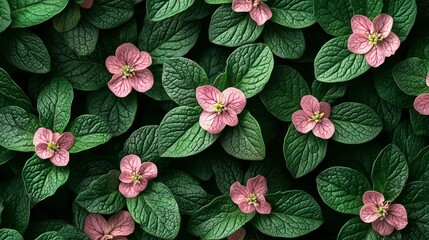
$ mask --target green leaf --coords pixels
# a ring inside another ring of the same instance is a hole
[[[334,101],[339,98],[343,97],[345,93],[347,88],[347,84],[345,83],[326,83],[318,81],[313,81],[311,88],[311,91],[313,95],[314,96],[320,101],[329,102],[327,103],[333,104]]]
[[[32,32],[25,29],[14,29],[6,32],[6,34],[1,36],[1,41],[2,43],[0,48],[2,51],[3,55],[7,60],[10,63],[16,67],[23,70],[34,73],[46,73],[50,71],[51,58],[46,47],[40,37]]]
[[[387,0],[387,13],[393,17],[393,22],[392,31],[398,36],[401,41],[405,40],[407,36],[411,30],[414,24],[417,14],[417,6],[415,0]]]
[[[225,151],[229,154],[239,159],[248,160],[263,160],[265,157],[265,145],[260,128],[259,124],[255,118],[246,110],[245,110],[238,116],[239,120],[238,125],[232,128],[227,128],[224,133],[220,139],[220,143]]]
[[[249,44],[238,48],[227,58],[226,77],[230,83],[230,85],[240,89],[246,95],[246,99],[252,97],[262,91],[262,90],[269,79],[274,66],[274,60],[273,55],[268,46],[264,44]]]
[[[427,61],[412,57],[405,60],[397,64],[392,70],[392,74],[394,79],[396,83],[402,91],[409,95],[417,96],[423,93],[429,93],[429,89],[426,83],[426,78],[428,74],[429,67],[429,63]]]
[[[178,206],[171,191],[163,184],[158,182],[150,182],[145,190],[138,196],[134,198],[130,198],[126,199],[127,207],[135,221],[140,224],[144,231],[159,238],[168,239],[174,239],[179,232],[181,219]]]
[[[333,107],[331,115],[329,118],[334,125],[335,129],[332,139],[339,142],[349,144],[356,144],[363,143],[369,141],[373,139],[381,132],[382,128],[382,123],[380,119],[376,113],[370,108],[364,104],[349,102],[345,102]]]
[[[334,3],[329,1],[321,0],[314,0],[314,14],[317,21],[328,34],[335,36],[341,36],[346,35],[351,33],[351,26],[350,21],[353,15],[353,10],[351,5],[350,0],[338,0]]]
[[[373,189],[383,194],[386,200],[392,201],[399,195],[403,188],[405,184],[408,177],[408,168],[407,161],[404,154],[400,150],[396,145],[390,144],[383,149],[378,156],[374,163],[371,176],[373,183]]]
[[[337,211],[346,214],[354,214],[359,215],[359,212],[363,205],[361,198],[365,192],[371,189],[370,182],[359,172],[350,168],[342,167],[331,167],[321,172],[316,179],[318,191],[323,200],[328,206]]]
[[[291,121],[292,114],[297,110],[300,109],[300,101],[303,96],[309,94],[310,92],[307,84],[298,71],[297,71],[291,67],[284,65],[275,66],[270,78],[263,90],[259,95],[267,110],[280,120],[285,121]]]
[[[337,237],[337,240],[353,240],[357,239],[366,240],[377,240],[382,238],[372,229],[371,224],[368,224],[364,222],[358,217],[353,217],[355,218],[350,219],[341,229]]]
[[[119,212],[125,205],[125,199],[119,191],[118,187],[120,182],[119,179],[120,172],[116,170],[112,170],[107,174],[101,176],[95,180],[83,191],[78,194],[75,201],[82,207],[89,212],[93,213],[106,214],[113,214]]]
[[[216,6],[207,4],[206,2],[202,1],[194,1],[194,3],[188,8],[184,11],[180,13],[173,16],[174,19],[181,21],[186,21],[199,20],[204,18],[214,12],[216,8]]]
[[[84,224],[86,217],[88,214],[88,212],[77,204],[78,203],[74,202],[72,204],[72,211],[73,217],[72,221],[73,225],[80,229],[84,229]]]
[[[414,134],[412,127],[409,121],[404,121],[399,124],[395,130],[393,137],[393,144],[399,147],[404,154],[407,160],[410,160],[416,157],[420,150],[424,148],[427,144],[426,143],[426,139],[422,136],[418,136]]]
[[[9,1],[11,10],[11,16],[12,22],[10,27],[27,27],[39,24],[46,21],[62,11],[67,5],[68,1],[66,0],[56,0],[34,1],[24,1]]]
[[[54,165],[48,160],[43,160],[35,155],[29,159],[28,159],[22,171],[22,175],[24,182],[25,187],[27,194],[31,197],[34,202],[39,202],[50,196],[54,194],[58,188],[65,184],[68,178],[69,174],[69,169],[66,167],[58,167]]]
[[[15,156],[16,152],[10,150],[0,146],[0,165],[1,165],[5,163],[11,159]],[[1,214],[0,216],[1,218]]]
[[[98,0],[93,3],[91,9],[83,12],[82,16],[92,24],[98,28],[103,29],[110,29],[119,26],[129,20],[133,16],[134,12],[134,0]]]
[[[65,239],[61,233],[54,231],[50,231],[42,234],[34,240],[63,240]]]
[[[162,78],[162,83],[164,88],[166,92],[170,97],[173,101],[180,105],[197,105],[196,94],[196,88],[200,86],[210,84],[209,80],[203,68],[201,67],[195,62],[186,58],[175,58],[167,60],[164,64]]]
[[[416,135],[420,135],[429,136],[429,128],[426,126],[429,126],[429,116],[425,115],[423,115],[419,113],[413,109],[410,109],[409,114],[410,112],[410,120],[412,125],[413,131]]]
[[[79,5],[72,1],[70,1],[65,9],[54,17],[53,20],[53,26],[56,31],[61,32],[66,32],[71,30],[77,26],[81,17],[80,9]]]
[[[106,159],[105,157],[99,158],[94,158],[92,155],[90,159],[83,159],[77,164],[71,167],[70,175],[68,181],[68,186],[77,194],[86,190],[90,184],[111,170],[117,169],[117,164],[110,159]]]
[[[37,104],[37,108],[40,115],[40,121],[42,126],[46,128],[50,129],[54,132],[58,132],[62,133],[67,125],[70,119],[71,109],[72,103],[74,96],[72,85],[64,78],[54,78],[43,88],[38,97]]]
[[[11,23],[12,22],[11,17],[11,10],[9,4],[7,0],[0,0],[0,33],[7,29],[7,28]]]
[[[269,6],[272,12],[272,16],[271,21],[277,23],[286,27],[295,28],[304,28],[310,26],[316,22],[315,15],[314,17],[313,0],[293,0],[287,1],[279,0],[275,0],[270,2]]]
[[[330,83],[335,82],[341,82],[348,81],[359,76],[367,71],[371,67],[366,61],[364,55],[358,55],[353,53],[348,50],[347,46],[348,34],[347,36],[343,36],[332,39],[325,43],[317,54],[314,62],[315,73],[317,80]],[[337,5],[336,3],[331,5]]]
[[[261,34],[264,27],[262,26],[258,26],[255,21],[250,18],[249,13],[237,13],[232,10],[230,5],[222,5],[212,15],[210,23],[208,32],[209,36],[209,40],[213,43],[224,46],[235,47],[254,42],[259,36]]]
[[[267,215],[258,214],[251,222],[253,226],[264,234],[275,237],[292,238],[301,236],[318,229],[323,222],[321,208],[311,195],[301,190],[290,190],[292,191],[278,192],[274,194],[266,194],[265,197],[268,203],[272,205],[271,213]]]
[[[188,227],[188,231],[194,235],[201,237],[203,239],[222,239],[232,234],[255,216],[255,213],[246,214],[241,211],[236,204],[232,202],[229,196],[220,196],[216,198],[209,204],[195,212],[191,217]]]
[[[158,149],[161,157],[183,157],[196,154],[202,151],[214,143],[219,136],[219,134],[214,135],[201,128],[198,121],[201,111],[199,106],[197,107],[181,106],[170,110],[164,117],[159,126],[157,135],[158,141]]]
[[[278,56],[282,58],[291,59],[296,59],[300,58],[303,54],[305,49],[305,41],[303,31],[298,29],[293,29],[285,27],[275,24],[270,24],[266,26],[266,30],[263,35],[264,41],[270,48],[274,55]]]
[[[3,228],[1,229],[0,230],[0,238],[3,240],[24,240],[24,239],[21,234],[17,231],[13,229]]]
[[[73,50],[76,54],[80,56],[84,56],[88,55],[94,51],[96,47],[97,42],[99,35],[99,29],[94,26],[85,20],[81,20],[77,26],[71,30],[63,33],[63,38],[67,44],[69,48]]]
[[[4,210],[2,213],[2,227],[11,228],[23,233],[27,227],[29,223],[30,217],[30,199],[25,190],[23,186],[18,190],[12,193],[5,199],[4,206]],[[23,180],[20,179],[21,185]]]
[[[234,158],[228,155],[224,154],[220,155],[219,153],[214,159],[211,164],[215,178],[216,184],[221,193],[225,195],[229,195],[230,191],[230,187],[234,182],[238,182],[243,183],[244,177],[243,171],[238,161]]]
[[[324,158],[326,154],[328,141],[317,137],[312,133],[303,134],[297,131],[291,123],[287,132],[284,140],[283,149],[284,158],[286,161],[286,165],[293,178],[298,178],[303,176],[309,173],[315,169],[321,162]]]
[[[27,96],[21,89],[11,78],[6,71],[1,68],[0,69],[0,107],[3,107],[13,105],[18,106],[28,111],[33,109],[30,99]]]
[[[152,73],[154,77],[154,83],[152,87],[152,88],[145,92],[146,95],[158,101],[167,101],[171,100],[167,93],[166,93],[164,88],[162,85],[162,78],[163,66],[161,65],[152,65],[149,69]]]
[[[200,32],[201,26],[200,22],[194,21],[184,22],[171,19],[167,19],[158,22],[150,21],[147,17],[144,21],[142,30],[138,37],[139,48],[142,50],[148,51],[153,59],[153,64],[162,64],[169,58],[182,56],[189,52],[192,47],[196,44]]]
[[[147,10],[147,14],[151,20],[155,21],[159,21],[168,18],[186,10],[187,9],[193,4],[195,0],[184,0],[180,1],[170,0],[153,0],[147,2],[146,5]]]
[[[74,135],[74,143],[73,147],[69,151],[70,153],[74,153],[86,150],[97,146],[106,143],[112,136],[110,129],[106,122],[100,116],[94,115],[86,114],[88,115],[82,115],[78,117],[69,125],[68,130],[70,132]]]
[[[226,51],[221,48],[216,47],[214,48],[210,48],[206,50],[201,54],[201,58],[199,59],[198,63],[204,70],[208,77],[211,81],[215,80],[217,76],[223,72],[226,66],[226,61],[228,56]]]
[[[409,173],[408,180],[409,182],[416,181],[429,181],[429,161],[426,160],[429,159],[429,146],[424,148],[419,152],[415,158],[411,158],[409,161]]]
[[[353,15],[363,15],[371,19],[372,19],[381,14],[382,12],[383,4],[383,0],[351,0],[350,3],[353,10]]]
[[[27,112],[23,109],[19,107],[15,106],[8,106],[6,107],[0,108],[0,126],[2,126],[0,129],[0,146],[4,147],[11,150],[25,152],[33,152],[35,147],[33,144],[33,138],[34,134],[39,127],[39,122],[35,116]]]
[[[88,96],[87,103],[88,113],[91,114],[97,115],[104,119],[107,124],[108,125],[113,136],[118,136],[126,132],[130,128],[134,121],[137,111],[138,104],[137,101],[137,95],[133,92],[125,98],[119,98],[114,95],[108,88],[102,88],[104,89],[95,92],[89,93]]]
[[[49,220],[37,221],[31,224],[29,228],[26,232],[26,238],[31,239],[36,239],[36,237],[46,232],[55,231],[59,233],[63,236],[65,240],[87,240],[88,238],[85,233],[81,230],[71,225],[64,221],[56,219],[57,220]]]

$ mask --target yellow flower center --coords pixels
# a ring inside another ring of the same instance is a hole
[[[380,33],[375,33],[368,35],[368,42],[374,45],[376,45],[384,40],[382,39],[384,38],[382,38]]]
[[[225,106],[219,103],[217,103],[213,105],[213,107],[216,113],[219,115],[225,110]]]
[[[317,111],[312,114],[314,115],[308,118],[309,123],[311,121],[315,121],[316,123],[321,122],[322,119],[324,115],[324,113],[319,111]]]
[[[127,77],[131,77],[135,76],[135,73],[133,67],[128,65],[124,65],[121,69],[122,73],[123,76]]]
[[[50,144],[49,142],[47,147],[49,151],[53,152],[57,151],[59,147],[58,144],[53,141],[50,142]]]
[[[251,193],[249,196],[248,194],[247,201],[249,205],[252,204],[256,206],[260,204],[259,203],[257,199],[257,195],[255,193]]]
[[[135,183],[140,183],[141,177],[141,175],[136,172],[133,172],[131,176],[132,181]]]

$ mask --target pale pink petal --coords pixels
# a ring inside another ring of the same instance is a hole
[[[222,121],[221,121],[219,116],[217,113],[213,112],[209,112],[203,111],[200,116],[199,121],[200,126],[207,131],[212,134],[217,134],[223,130],[225,128],[226,124]]]
[[[141,160],[139,156],[132,154],[130,154],[123,157],[120,162],[120,168],[121,172],[138,172],[142,163],[141,164]]]
[[[129,212],[125,211],[121,211],[109,218],[107,225],[108,224],[109,229],[111,229],[110,234],[114,235],[115,236],[127,236],[133,233],[135,228],[135,223],[131,216]]]
[[[124,197],[129,198],[133,198],[139,195],[140,191],[136,191],[136,190],[133,186],[134,183],[125,183],[121,182],[119,185],[119,190]]]
[[[253,204],[249,204],[246,202],[242,202],[238,204],[239,209],[244,213],[248,214],[254,212],[255,210],[255,206]]]
[[[262,25],[272,17],[272,12],[268,6],[264,3],[262,2],[261,1],[257,7],[250,10],[250,16],[257,24],[258,25]]]
[[[347,46],[350,52],[357,54],[364,54],[371,50],[371,48],[374,46],[368,41],[368,37],[360,33],[355,33],[351,34],[348,40],[348,44]]]
[[[51,130],[44,128],[39,128],[35,133],[33,139],[33,143],[35,146],[41,143],[46,143],[46,144],[51,142],[53,137],[53,134]]]
[[[392,226],[384,220],[381,220],[379,219],[373,222],[372,221],[372,226],[374,230],[382,236],[386,236],[391,234],[392,233],[394,229],[393,226]]]
[[[312,131],[314,134],[316,136],[323,139],[328,139],[332,137],[335,131],[335,128],[333,124],[330,120],[326,118],[322,118],[321,121],[322,122],[316,123],[316,124],[312,130]]]
[[[105,235],[104,231],[107,230],[107,221],[99,214],[89,214],[86,218],[84,224],[84,231],[87,236],[92,240],[97,240],[101,238]]]
[[[152,59],[149,53],[145,52],[146,51],[141,51],[136,57],[131,64],[133,67],[134,71],[139,71],[145,69],[151,65],[152,63]]]
[[[232,10],[235,12],[249,12],[253,7],[253,5],[251,1],[245,0],[233,0],[232,5]]]
[[[374,47],[367,53],[365,55],[366,60],[370,66],[374,67],[378,67],[379,66],[383,63],[385,59],[384,50],[380,47],[377,45]]]
[[[294,112],[292,116],[292,122],[294,125],[297,131],[301,132],[302,133],[307,133],[313,129],[315,127],[316,123],[315,121],[309,121],[309,117],[307,113],[303,110],[299,110],[295,112]]]
[[[57,143],[60,149],[63,149],[68,150],[73,146],[74,142],[74,137],[72,133],[68,132],[64,132],[58,139]]]
[[[141,174],[143,178],[149,180],[153,179],[157,177],[158,171],[157,167],[154,163],[150,162],[143,162],[140,167],[139,170],[139,174]]]
[[[115,55],[118,59],[124,62],[128,65],[132,65],[136,58],[138,58],[140,54],[140,51],[134,44],[130,43],[125,43],[121,45],[116,49]]]
[[[380,15],[379,15],[373,19],[374,32],[381,34],[382,39],[383,38],[386,38],[389,34],[391,31],[393,24],[393,18],[389,15],[384,13]]]
[[[246,230],[243,228],[241,228],[239,229],[235,232],[227,237],[227,240],[244,240],[244,238],[246,234]]]
[[[84,2],[80,4],[80,8],[81,7],[85,9],[89,9],[91,8],[93,4],[93,0],[85,0]]]
[[[255,207],[257,212],[261,214],[270,214],[272,209],[271,204],[267,202],[266,201],[264,196],[259,196],[258,198],[259,204],[256,206]]]
[[[391,32],[387,38],[383,39],[383,41],[378,44],[377,47],[381,47],[383,50],[385,56],[388,57],[395,54],[396,50],[399,48],[400,44],[400,40],[396,34],[392,32]]]
[[[311,116],[315,113],[314,112],[320,111],[320,104],[319,102],[314,96],[310,95],[306,95],[304,96],[303,96],[300,102],[300,104],[302,108],[302,110],[304,110],[307,115],[307,116]]]
[[[376,221],[379,217],[376,212],[377,212],[377,205],[376,205],[373,203],[368,203],[363,206],[360,211],[360,217],[362,221],[366,223],[370,223]]]
[[[246,186],[247,186],[249,192],[263,195],[268,191],[266,178],[264,176],[258,175],[257,176],[252,178],[248,179]]]
[[[141,178],[139,183],[134,183],[133,187],[136,192],[141,192],[146,189],[147,185],[148,185],[148,181],[144,178]]]
[[[59,139],[61,136],[62,135],[56,132],[54,133],[53,134],[52,141],[56,143],[57,143]]]
[[[219,115],[220,121],[224,122],[226,125],[231,126],[236,126],[238,123],[238,118],[236,113],[231,109],[232,110],[228,110],[224,111]]]
[[[360,15],[356,15],[352,17],[351,22],[351,26],[353,33],[366,34],[372,33],[373,27],[373,25],[370,19],[369,20],[366,16]]]
[[[132,172],[125,170],[124,172],[123,170],[119,176],[119,180],[124,183],[131,183],[133,182],[132,177],[133,176]]]
[[[243,202],[246,202],[247,205],[247,197],[250,193],[246,187],[242,185],[238,182],[234,182],[230,187],[230,195],[231,199],[234,203],[239,204]]]
[[[236,114],[237,114],[241,113],[244,108],[246,104],[246,98],[243,92],[237,88],[231,87],[226,89],[221,93],[224,95],[225,99],[225,106],[229,109],[233,109]]]
[[[224,99],[224,98],[221,92],[216,88],[212,86],[208,85],[204,85],[204,86],[197,87],[196,92],[196,98],[199,104],[203,109],[205,111],[211,112],[215,112],[215,110],[213,107],[214,104],[219,103],[223,103]]]
[[[108,86],[111,91],[118,97],[122,97],[121,98],[125,97],[131,92],[132,88],[132,87],[128,79],[119,75],[113,75],[111,79],[108,83]]]
[[[153,75],[150,70],[146,69],[142,69],[144,70],[134,72],[137,74],[133,77],[130,77],[129,80],[130,85],[137,91],[143,93],[151,89],[154,83],[154,79]]]
[[[110,56],[106,58],[105,65],[108,71],[113,74],[118,75],[122,75],[122,69],[121,69],[125,64],[125,62],[119,59],[115,56]]]
[[[65,149],[60,149],[62,148],[58,149],[50,159],[51,162],[56,166],[62,167],[67,165],[69,161],[69,152]]]
[[[328,118],[330,117],[331,109],[330,104],[326,102],[320,102],[320,110],[318,110],[322,113],[324,113],[324,118]]]
[[[386,215],[385,219],[386,221],[397,230],[401,230],[401,229],[405,228],[408,223],[407,213],[406,210],[403,205],[399,204],[393,204],[389,206],[387,217]]]
[[[378,206],[382,206],[384,201],[385,201],[384,195],[376,191],[368,190],[370,191],[367,191],[363,194],[362,199],[364,205],[369,204],[374,204]]]
[[[49,150],[48,149],[48,144],[44,143],[40,143],[36,145],[35,150],[37,156],[42,159],[46,159],[51,158],[54,154],[54,152]]]
[[[413,106],[416,111],[423,115],[429,115],[429,94],[421,94],[415,98]]]

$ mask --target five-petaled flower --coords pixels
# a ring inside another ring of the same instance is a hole
[[[240,228],[232,234],[228,236],[227,235],[227,240],[244,240],[244,238],[246,234],[246,230],[242,227]]]
[[[258,24],[256,25],[262,25],[268,20],[272,17],[272,12],[268,6],[261,0],[233,0],[232,5],[232,7],[233,11],[238,12],[248,12],[250,13],[250,17]]]
[[[131,216],[129,212],[125,211],[121,211],[110,217],[107,222],[104,217],[99,214],[89,214],[86,218],[84,224],[84,231],[88,237],[92,240],[106,240],[110,239],[119,240],[127,240],[126,235],[127,236],[133,233],[135,228],[135,223]]]
[[[295,126],[296,130],[302,133],[308,133],[311,129],[315,136],[323,139],[327,139],[331,138],[335,131],[335,128],[332,122],[328,119],[331,112],[331,108],[329,103],[325,102],[319,102],[314,96],[310,95],[306,95],[302,97],[300,104],[303,110],[298,110],[292,114],[292,122]]]
[[[81,7],[85,9],[90,9],[92,7],[93,3],[94,0],[85,0],[80,4],[80,8]]]
[[[268,190],[267,186],[267,182],[264,176],[258,175],[256,177],[248,179],[246,186],[242,185],[238,182],[233,183],[230,188],[230,196],[233,202],[236,203],[242,212],[248,214],[256,211],[261,214],[269,214],[271,211],[271,206],[265,199],[264,195]]]
[[[119,177],[121,182],[119,186],[119,191],[127,198],[134,198],[147,187],[148,181],[157,177],[158,172],[157,168],[155,164],[151,162],[143,162],[142,164],[140,157],[134,154],[130,154],[122,158],[120,163],[120,167],[121,173]]]
[[[238,123],[238,119],[237,115],[242,112],[246,104],[246,97],[242,91],[233,87],[228,88],[221,92],[213,86],[205,85],[206,86],[201,86],[196,89],[196,98],[199,104],[204,109],[200,116],[199,121],[200,126],[211,134],[216,134],[222,131],[226,125],[231,126],[236,126]]]
[[[425,94],[421,94],[418,96],[416,98],[413,105],[416,111],[423,115],[429,115],[429,94],[427,93],[423,93]],[[426,78],[426,84],[429,88],[429,73]]]
[[[380,193],[376,191],[366,191],[363,195],[362,199],[364,204],[360,211],[360,217],[363,222],[368,223],[372,223],[372,228],[382,236],[386,236],[391,234],[394,229],[399,230],[405,228],[408,222],[406,210],[403,205],[399,204],[393,204],[389,201],[385,201],[384,196]]]
[[[35,146],[35,151],[37,156],[42,159],[49,159],[56,166],[66,166],[69,161],[69,154],[68,150],[73,146],[74,142],[74,137],[72,133],[66,132],[62,134],[54,133],[50,130],[45,128],[39,128],[35,133],[33,139],[33,143]]]
[[[139,50],[136,46],[131,43],[124,43],[117,48],[116,51],[115,56],[109,56],[106,60],[105,65],[110,73],[114,74],[108,84],[108,86],[115,95],[119,97],[125,97],[130,93],[133,88],[139,92],[145,92],[153,86],[154,78],[148,67],[152,64],[152,58],[147,52]]]
[[[378,67],[385,61],[385,57],[389,57],[394,54],[400,45],[400,40],[396,34],[391,31],[393,23],[393,18],[387,14],[382,14],[374,18],[372,22],[367,17],[360,15],[353,16],[351,20],[352,35],[348,38],[348,49],[355,54],[365,54],[366,60],[371,67]]]

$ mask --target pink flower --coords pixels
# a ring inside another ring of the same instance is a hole
[[[268,20],[272,17],[272,13],[269,7],[261,0],[233,0],[232,5],[232,7],[233,11],[238,12],[249,12],[251,17],[257,24],[258,25],[262,25]]]
[[[271,211],[271,205],[266,202],[264,195],[268,190],[267,185],[266,178],[258,174],[256,177],[248,179],[246,186],[242,185],[238,182],[233,183],[230,188],[230,196],[233,202],[237,204],[242,212],[248,214],[256,211],[261,214],[269,214]]]
[[[54,133],[50,130],[45,128],[39,128],[35,133],[33,139],[33,143],[35,146],[35,151],[37,156],[42,159],[46,159],[50,158],[50,161],[56,166],[66,166],[69,161],[69,154],[68,150],[73,146],[74,141],[74,137],[72,133],[66,132],[62,134]]]
[[[298,110],[292,114],[292,122],[295,126],[296,130],[302,133],[307,133],[312,129],[313,134],[318,137],[323,139],[327,139],[331,138],[335,131],[335,128],[332,122],[328,119],[331,112],[331,108],[329,103],[325,102],[319,102],[315,97],[310,95],[307,95],[302,97],[300,104],[303,110]]]
[[[243,228],[241,228],[239,229],[235,232],[227,237],[227,240],[244,240],[244,238],[246,234],[246,230]]]
[[[406,210],[403,205],[399,204],[393,204],[389,201],[385,202],[384,196],[380,193],[375,191],[366,191],[363,195],[362,199],[364,204],[360,211],[360,219],[366,223],[372,223],[372,228],[382,236],[386,236],[391,234],[394,229],[399,230],[405,228],[408,222]]]
[[[135,228],[135,223],[131,216],[129,212],[125,211],[121,211],[110,217],[107,222],[104,217],[99,214],[90,214],[86,217],[84,225],[84,231],[88,237],[92,240],[106,240],[110,239],[119,240],[125,240],[128,238],[124,237],[133,233]]]
[[[130,154],[122,158],[120,165],[121,173],[119,177],[121,182],[119,186],[119,191],[127,198],[134,198],[147,187],[148,181],[157,177],[158,172],[157,168],[155,164],[151,162],[143,162],[142,164],[140,157],[134,154]]]
[[[199,104],[204,109],[200,116],[199,123],[202,128],[212,134],[216,134],[222,131],[226,125],[231,126],[236,126],[238,123],[238,119],[237,115],[242,112],[246,104],[246,99],[243,92],[236,88],[230,87],[221,92],[214,87],[207,85],[201,86],[196,89],[196,98]]]
[[[378,67],[384,62],[385,58],[393,55],[400,45],[400,41],[396,34],[391,31],[393,23],[393,18],[387,14],[382,14],[374,18],[372,22],[366,17],[361,15],[354,15],[351,20],[352,34],[348,40],[348,49],[355,54],[365,54],[366,61],[373,67]]]
[[[93,0],[83,0],[85,1],[81,3],[80,6],[81,7],[85,9],[89,9],[91,8],[93,4]]]
[[[126,97],[131,92],[132,88],[139,92],[145,92],[153,86],[154,79],[152,73],[147,69],[152,63],[152,58],[147,52],[139,50],[136,46],[131,43],[124,43],[117,48],[116,51],[115,56],[109,56],[106,60],[106,67],[110,73],[114,74],[108,84],[108,86],[115,95],[119,97]]]
[[[423,115],[429,115],[429,94],[425,93],[427,94],[421,94],[418,96],[416,98],[413,105],[416,111]],[[426,85],[429,86],[429,73],[426,78]]]

